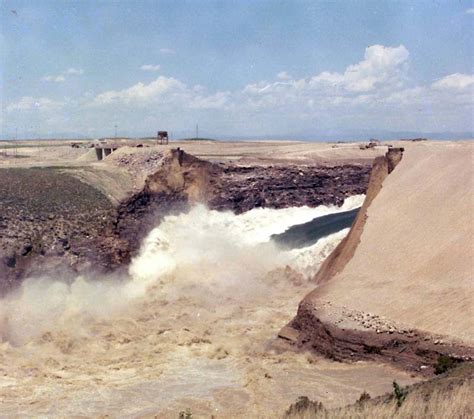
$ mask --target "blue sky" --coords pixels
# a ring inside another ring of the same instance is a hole
[[[267,136],[284,135],[320,138],[329,133],[349,135],[364,131],[473,132],[473,44],[474,4],[470,1],[249,1],[139,1],[25,1],[1,0],[1,136],[11,136],[17,128],[21,137],[65,135],[103,136],[112,134],[115,123],[121,135],[152,135],[158,128],[185,135],[199,122],[203,134],[235,136]]]

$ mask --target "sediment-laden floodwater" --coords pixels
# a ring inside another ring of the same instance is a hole
[[[315,286],[308,281],[324,259],[347,233],[347,228],[324,237],[306,247],[288,249],[278,245],[270,238],[294,225],[306,223],[318,217],[354,209],[362,205],[363,195],[347,198],[342,207],[255,209],[240,215],[209,210],[197,205],[187,213],[166,217],[144,240],[139,254],[130,264],[128,277],[77,277],[73,282],[45,277],[27,279],[19,290],[0,301],[0,412],[5,415],[60,416],[82,415],[89,416],[107,415],[129,417],[154,416],[177,417],[180,411],[189,408],[195,416],[238,417],[270,417],[280,413],[299,396],[306,395],[329,406],[339,405],[353,401],[365,390],[374,395],[389,389],[394,378],[401,383],[410,383],[410,377],[389,367],[364,363],[348,364],[333,363],[309,354],[281,353],[273,348],[272,342],[281,327],[291,320],[301,299]]]

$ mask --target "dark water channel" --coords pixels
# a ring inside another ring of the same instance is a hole
[[[322,216],[314,219],[306,223],[292,226],[283,233],[272,235],[272,239],[282,247],[291,249],[300,248],[312,245],[322,238],[342,230],[351,226],[360,208],[351,210]]]

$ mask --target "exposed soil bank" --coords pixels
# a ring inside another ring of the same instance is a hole
[[[2,294],[29,275],[55,272],[85,272],[91,269],[98,272],[115,270],[128,264],[146,233],[166,214],[183,211],[193,203],[204,202],[212,209],[227,210],[239,213],[258,207],[281,208],[306,205],[312,207],[324,204],[340,205],[347,196],[365,193],[370,167],[362,165],[344,165],[331,167],[287,165],[274,167],[248,166],[244,167],[227,164],[218,164],[199,159],[180,150],[172,150],[153,157],[143,188],[117,204],[104,193],[87,183],[87,177],[82,177],[82,181],[60,167],[0,169],[0,290]],[[122,155],[116,162],[112,153],[107,164],[115,164],[126,169],[128,160]],[[101,171],[94,174],[100,177]]]
[[[474,349],[467,346],[446,343],[441,340],[434,340],[427,334],[416,330],[390,329],[389,333],[373,330],[359,330],[355,327],[344,328],[328,319],[322,321],[326,316],[325,309],[319,310],[312,302],[304,301],[299,306],[297,315],[293,321],[279,332],[279,337],[291,348],[314,351],[336,361],[355,361],[360,360],[392,363],[405,370],[412,371],[427,376],[432,376],[434,372],[434,367],[440,355],[445,355],[460,361],[474,360]]]
[[[370,166],[346,164],[341,166],[325,167],[314,165],[297,166],[293,165],[260,167],[262,166],[221,166],[218,175],[212,178],[211,186],[212,192],[208,200],[210,208],[218,210],[230,210],[238,214],[257,207],[283,208],[294,206],[304,206],[315,207],[321,205],[341,205],[346,197],[366,193],[370,170]]]
[[[105,246],[103,254],[113,259],[115,251],[104,244],[104,238],[109,235],[113,226],[111,222],[115,216],[115,209],[107,197],[96,189],[63,172],[58,168],[12,168],[0,170],[0,293],[12,286],[14,282],[32,272],[52,271],[60,265],[74,266],[81,261],[96,261],[98,249]]]
[[[472,191],[472,166],[469,161],[472,154],[472,146],[460,144],[448,147],[440,145],[429,148],[411,146],[401,161],[401,150],[392,150],[385,156],[375,160],[365,201],[349,234],[325,261],[314,279],[319,286],[301,301],[295,318],[279,335],[295,348],[312,350],[336,360],[370,359],[393,363],[405,369],[428,375],[432,373],[432,367],[440,354],[466,360],[473,358],[472,336],[472,267],[467,256],[472,248],[472,235],[467,231],[473,227],[466,219],[472,211],[472,200],[465,199]]]

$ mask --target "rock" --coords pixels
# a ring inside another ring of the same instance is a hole
[[[272,208],[282,208],[298,205],[307,205],[311,207],[323,204],[340,205],[346,196],[365,192],[367,185],[370,168],[363,166],[348,165],[332,167],[307,166],[303,168],[295,166],[289,166],[263,167],[259,166],[249,167],[243,167],[224,165],[221,174],[217,175],[214,184],[214,191],[209,203],[210,208],[219,210],[230,209],[237,213],[241,213],[254,208],[256,204]],[[258,198],[263,190],[265,194],[265,199],[259,201]],[[243,191],[245,198],[235,199]]]
[[[64,238],[59,240],[61,244],[63,249],[65,250],[69,250],[71,247],[71,246],[68,240]]]
[[[28,255],[31,251],[32,251],[33,247],[31,243],[28,243],[24,245],[21,251],[21,255],[24,256]]]
[[[298,339],[299,335],[299,331],[290,327],[291,326],[285,326],[279,331],[278,336],[278,337],[291,342],[296,342]]]
[[[14,254],[10,254],[5,257],[5,262],[6,266],[10,268],[14,268],[16,265],[16,257]]]

